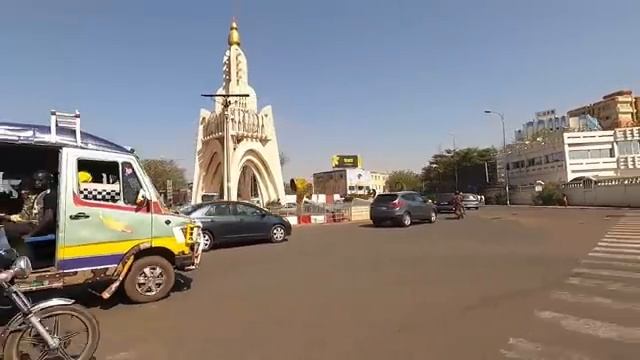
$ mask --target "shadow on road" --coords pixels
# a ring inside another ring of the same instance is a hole
[[[79,304],[89,308],[98,308],[103,310],[107,310],[119,305],[138,305],[129,301],[122,292],[122,283],[118,290],[108,299],[102,299],[99,294],[111,283],[100,283],[89,285],[78,285],[63,289],[54,289],[38,291],[24,294],[29,298],[32,303],[36,303],[54,298],[67,298],[75,300]],[[0,326],[4,326],[17,312],[7,297],[0,299]],[[176,275],[175,283],[169,295],[169,298],[172,293],[190,290],[193,279],[185,274],[177,272]]]
[[[259,246],[278,245],[272,243],[267,240],[244,240],[242,241],[225,241],[220,243],[214,244],[212,250],[230,249],[234,248],[238,248],[252,246]],[[288,238],[282,242],[283,243],[288,242]]]

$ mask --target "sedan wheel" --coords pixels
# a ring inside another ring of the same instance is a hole
[[[271,232],[271,236],[270,238],[271,242],[276,243],[283,242],[286,238],[286,232],[284,226],[280,225],[276,225],[272,228]]]
[[[211,233],[207,231],[203,231],[202,235],[203,247],[203,251],[208,251],[212,249],[214,241],[214,237]]]
[[[430,216],[428,222],[431,223],[435,223],[437,220],[437,216],[436,211],[432,210],[431,211]]]

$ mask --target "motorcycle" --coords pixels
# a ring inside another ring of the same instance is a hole
[[[455,208],[454,213],[455,214],[458,220],[463,219],[465,215],[465,211],[464,206],[460,205],[461,206],[456,206],[456,210]]]
[[[10,248],[0,250],[0,267],[5,270],[0,272],[0,288],[18,310],[17,314],[8,322],[0,334],[0,343],[4,360],[54,359],[75,360],[89,360],[93,358],[98,346],[100,335],[98,321],[86,308],[78,304],[74,304],[74,300],[59,298],[50,299],[34,304],[22,293],[14,283],[14,279],[26,279],[32,271],[30,260],[24,256],[19,256],[15,250]],[[75,320],[83,327],[71,331],[62,329],[62,322],[63,318],[68,325],[69,320]],[[80,338],[84,339],[84,346],[76,347],[74,341]]]

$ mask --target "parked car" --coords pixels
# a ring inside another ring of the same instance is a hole
[[[480,199],[478,195],[468,193],[464,193],[463,196],[463,206],[467,209],[473,209],[478,210],[481,204]]]
[[[410,226],[415,220],[419,220],[434,223],[437,219],[437,211],[434,205],[423,198],[418,193],[412,192],[398,192],[394,193],[385,193],[377,195],[370,207],[370,218],[375,226],[379,226],[386,222],[391,221],[405,227]]]
[[[210,250],[217,244],[227,241],[262,240],[269,240],[274,243],[282,242],[292,234],[292,226],[285,218],[249,203],[224,201],[215,201],[191,206],[182,209],[182,214],[186,215],[201,222],[203,227],[203,250]]]
[[[454,209],[453,208],[452,200],[454,195],[453,193],[441,193],[436,195],[436,200],[435,205],[436,203],[437,211],[440,213],[453,213]]]

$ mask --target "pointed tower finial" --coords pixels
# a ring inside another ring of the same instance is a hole
[[[240,36],[237,23],[234,17],[231,23],[230,30],[228,38],[228,45],[231,46],[235,45],[240,46]]]

